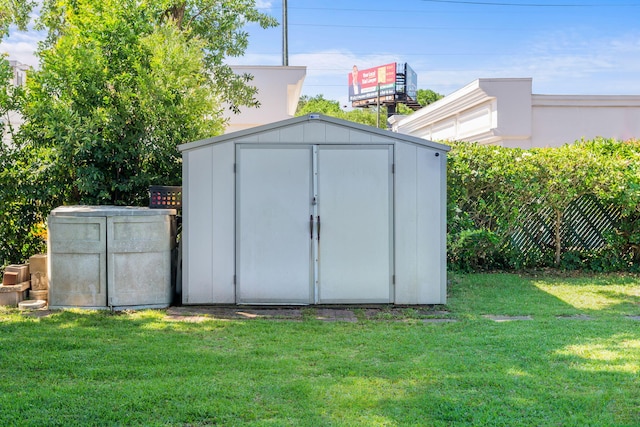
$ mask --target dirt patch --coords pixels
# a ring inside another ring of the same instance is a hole
[[[533,317],[529,315],[512,316],[502,315],[486,315],[482,316],[484,317],[491,320],[495,322],[499,322],[520,321],[528,321],[533,320]]]
[[[284,306],[280,307],[226,306],[180,306],[167,308],[167,319],[177,321],[197,321],[187,318],[194,317],[201,321],[209,319],[234,320],[247,319],[245,320],[259,319],[301,321],[307,319],[313,319],[328,322],[348,322],[353,323],[366,320],[403,321],[414,319],[418,319],[423,321],[442,322],[452,321],[450,312],[440,310],[436,310],[431,306],[407,307],[390,307],[386,306],[374,307],[361,307],[357,306],[343,307],[319,307],[315,306],[295,307]]]
[[[574,315],[560,315],[555,317],[559,319],[579,320],[593,320],[593,317],[585,314],[576,314]]]

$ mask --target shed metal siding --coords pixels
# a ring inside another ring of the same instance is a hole
[[[394,146],[395,172],[393,179],[394,232],[393,236],[395,285],[392,299],[397,304],[430,304],[446,302],[446,153],[449,147],[421,139],[392,133],[336,119],[320,116],[319,118],[301,117],[179,146],[183,154],[184,199],[183,256],[183,304],[227,304],[236,302],[236,261],[235,256],[236,228],[235,147],[239,144],[256,144],[371,145],[384,144]]]

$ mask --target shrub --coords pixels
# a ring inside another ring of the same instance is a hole
[[[596,271],[637,270],[640,258],[640,144],[637,140],[623,141],[598,138],[556,148],[538,148],[530,151],[454,141],[448,160],[448,235],[449,267],[454,270],[483,270],[496,268],[557,267],[568,269],[587,269]],[[579,234],[584,232],[576,223],[575,216],[587,223],[599,244],[581,242]],[[603,238],[609,232],[608,241]]]

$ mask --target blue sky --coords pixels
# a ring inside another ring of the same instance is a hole
[[[288,0],[289,46],[289,64],[308,66],[303,93],[309,95],[324,94],[326,98],[340,100],[343,105],[347,103],[347,75],[355,63],[361,69],[393,62],[407,62],[418,74],[418,88],[434,90],[446,95],[479,78],[506,77],[532,77],[534,94],[640,94],[640,1],[618,0],[555,0],[439,1],[412,0],[396,1],[359,0],[333,1]],[[252,38],[244,58],[230,59],[230,63],[278,65],[282,63],[282,28],[262,30],[250,28]],[[263,11],[282,19],[282,1],[262,2]]]
[[[289,65],[307,65],[307,75],[302,93],[311,96],[319,94],[347,105],[347,75],[354,64],[363,69],[394,62],[408,63],[418,74],[418,87],[447,95],[478,78],[509,77],[532,77],[534,94],[640,94],[640,0],[486,0],[415,0],[393,1],[364,0],[334,1],[288,0],[288,19]],[[265,30],[249,25],[250,41],[245,57],[228,59],[229,64],[262,65],[282,65],[282,27]],[[39,37],[35,33],[13,33],[0,47],[13,58],[36,66],[31,54]],[[282,1],[257,0],[261,11],[282,19]]]

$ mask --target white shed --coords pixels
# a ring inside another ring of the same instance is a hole
[[[446,302],[446,160],[447,146],[334,118],[312,114],[182,145],[183,163],[183,304],[359,304],[363,303],[442,304]]]

